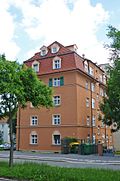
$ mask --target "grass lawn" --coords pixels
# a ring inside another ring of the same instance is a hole
[[[13,164],[15,165],[11,168],[8,167],[8,163],[6,162],[0,162],[0,177],[13,178],[20,180],[24,180],[26,181],[30,180],[31,181],[120,181],[120,171],[107,170],[99,169],[91,169],[87,168],[83,169],[75,168],[65,168],[49,166],[45,164],[28,163],[18,164]]]

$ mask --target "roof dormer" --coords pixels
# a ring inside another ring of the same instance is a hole
[[[76,44],[74,44],[72,45],[66,46],[68,49],[77,53],[77,50],[78,48]]]
[[[58,52],[60,48],[58,44],[56,43],[55,43],[51,45],[51,53],[53,53],[53,54]]]
[[[41,51],[40,52],[41,56],[45,56],[48,52],[48,50],[46,46],[42,46],[40,49]]]

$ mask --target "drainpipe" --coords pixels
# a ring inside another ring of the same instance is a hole
[[[18,115],[19,113],[18,120],[18,152],[20,149],[20,106],[18,109]]]
[[[93,123],[92,119],[93,115],[92,110],[92,93],[91,84],[92,82],[90,80],[90,97],[91,103],[90,107],[91,111],[90,109],[91,113],[91,138],[93,144]]]

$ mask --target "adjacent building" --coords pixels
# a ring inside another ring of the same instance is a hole
[[[33,107],[31,103],[28,103],[26,109],[19,109],[17,121],[17,150],[35,150],[58,151],[61,149],[61,139],[65,137],[74,137],[80,140],[88,141],[92,140],[93,143],[107,143],[107,146],[113,145],[112,134],[109,127],[105,125],[98,119],[100,114],[99,103],[106,94],[105,92],[106,86],[106,77],[105,73],[98,65],[87,59],[77,54],[77,45],[64,46],[56,41],[47,47],[42,45],[40,52],[38,52],[31,58],[24,62],[28,67],[32,67],[37,74],[38,78],[44,82],[47,85],[53,88],[54,92],[53,99],[54,107],[49,109],[43,108],[37,109]]]
[[[6,119],[0,119],[0,144],[3,143],[9,143],[10,142],[9,135],[9,126]]]

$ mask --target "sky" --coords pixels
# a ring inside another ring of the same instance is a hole
[[[5,53],[7,59],[12,60],[16,60],[21,63],[26,60],[32,57],[35,53],[40,51],[40,49],[43,45],[47,46],[56,41],[60,43],[65,46],[69,45],[76,44],[78,48],[78,54],[81,55],[85,54],[85,57],[99,64],[108,62],[109,54],[108,50],[105,49],[104,46],[109,41],[106,35],[108,30],[108,25],[111,25],[119,29],[120,27],[120,0],[0,0],[0,23],[1,21],[0,30],[0,54]]]

